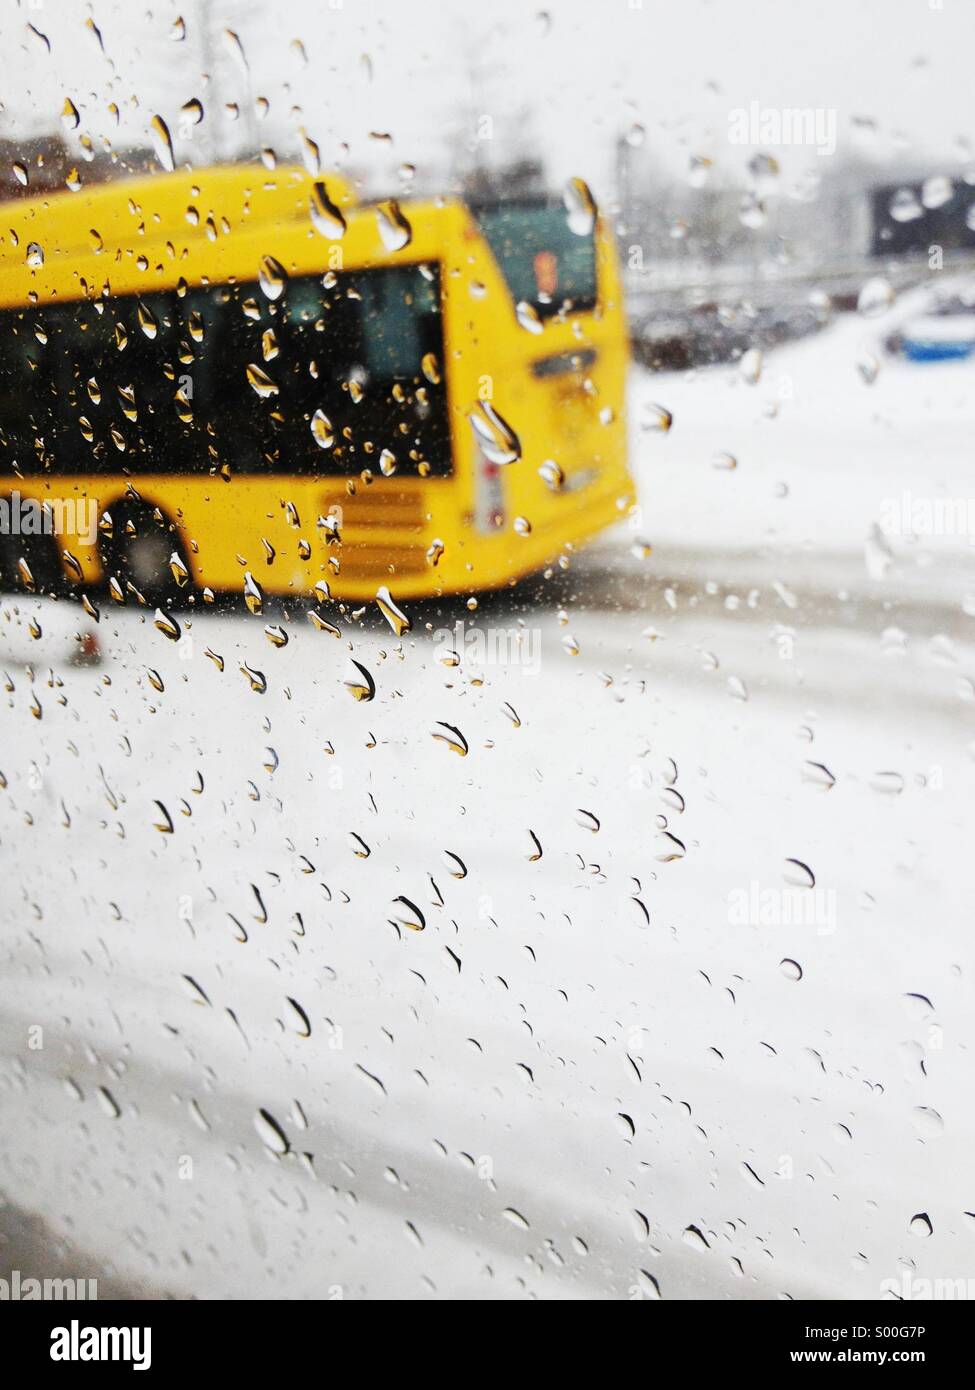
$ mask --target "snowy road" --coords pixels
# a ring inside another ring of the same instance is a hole
[[[469,621],[497,639],[525,625],[512,662],[445,666],[437,633],[465,612],[421,609],[401,642],[371,613],[337,641],[295,618],[279,651],[248,615],[183,615],[190,641],[178,648],[134,610],[102,613],[103,666],[81,671],[64,663],[78,610],[4,601],[0,661],[9,674],[0,745],[0,839],[4,869],[0,1023],[0,1230],[10,1237],[0,1264],[59,1262],[129,1288],[205,1297],[880,1297],[884,1280],[975,1278],[975,1192],[972,1188],[970,810],[975,792],[975,557],[966,537],[878,537],[874,530],[889,499],[969,496],[974,412],[971,366],[886,366],[870,387],[855,368],[864,325],[848,321],[771,357],[754,387],[728,368],[685,377],[633,375],[631,414],[643,516],[583,554],[544,601],[489,599]],[[343,687],[350,642],[377,685],[374,701],[358,704]],[[641,431],[648,401],[674,411],[672,432]],[[774,922],[796,902],[812,905],[809,925]],[[462,731],[468,756],[450,750],[438,720]],[[261,696],[239,670],[244,662],[268,678]]]

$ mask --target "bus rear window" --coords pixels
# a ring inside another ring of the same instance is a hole
[[[576,235],[569,227],[565,211],[560,205],[513,203],[476,207],[473,212],[502,271],[516,303],[526,300],[544,318],[565,310],[592,310],[596,304],[597,293],[594,234]]]

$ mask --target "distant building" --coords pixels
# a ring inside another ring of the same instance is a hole
[[[879,185],[873,188],[870,195],[872,239],[871,250],[875,256],[929,255],[933,247],[939,247],[944,253],[975,249],[975,190],[965,180],[940,177]]]
[[[72,153],[59,135],[52,134],[18,139],[0,137],[0,200],[34,196],[47,192],[64,191],[68,186],[69,178],[76,170],[78,182],[83,186],[146,172],[155,166],[153,153],[147,148],[140,148],[111,151],[93,149],[77,153]]]
[[[465,172],[462,181],[462,192],[464,197],[475,203],[510,201],[541,196],[546,192],[544,168],[540,161],[532,158],[523,158],[505,166],[493,167],[480,166]]]

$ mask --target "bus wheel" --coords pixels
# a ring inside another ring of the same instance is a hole
[[[67,590],[67,580],[57,543],[50,535],[22,536],[5,534],[0,537],[0,590],[7,593],[24,593],[41,595],[62,596]]]
[[[107,580],[114,576],[125,592],[128,583],[152,606],[164,606],[177,600],[181,590],[174,576],[171,561],[174,552],[184,572],[189,573],[182,546],[174,526],[165,519],[160,521],[149,506],[134,506],[123,501],[111,507],[112,528],[110,533],[102,535],[100,550],[101,562]]]

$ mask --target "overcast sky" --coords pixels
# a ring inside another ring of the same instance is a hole
[[[261,143],[292,152],[300,124],[320,143],[327,164],[344,157],[388,182],[399,164],[438,165],[452,139],[472,137],[477,116],[491,118],[494,158],[518,141],[541,151],[552,179],[580,174],[604,197],[612,192],[613,142],[636,123],[643,125],[648,154],[679,174],[693,153],[742,164],[751,151],[728,145],[729,111],[757,101],[761,106],[835,109],[841,152],[853,132],[881,155],[896,150],[953,170],[965,162],[963,141],[971,133],[975,3],[970,0],[644,0],[556,0],[538,6],[519,0],[225,0],[141,3],[137,0],[6,0],[0,20],[4,59],[2,130],[7,136],[61,127],[61,107],[69,96],[82,113],[81,131],[122,144],[146,144],[148,121],[160,112],[176,135],[181,105],[196,97],[207,111],[196,137],[229,154],[245,127],[228,122],[223,103],[267,98],[270,114],[252,125]],[[223,36],[229,26],[239,34],[246,57],[246,71]],[[803,151],[777,151],[786,168],[816,157]],[[185,20],[185,39],[172,41],[176,18]],[[211,41],[208,57],[203,18],[208,11]],[[120,125],[108,113],[112,100],[120,107]],[[97,24],[103,47],[86,23]],[[29,33],[31,23],[51,45]],[[177,142],[178,158],[192,148]]]

